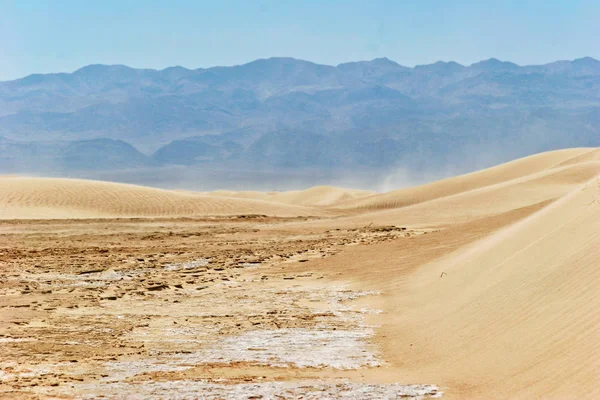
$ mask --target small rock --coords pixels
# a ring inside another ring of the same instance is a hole
[[[169,285],[160,284],[159,285],[151,286],[146,287],[146,290],[151,291],[158,291],[163,290],[169,287],[167,286]]]

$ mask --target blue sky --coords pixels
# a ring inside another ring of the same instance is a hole
[[[192,68],[240,64],[259,58],[289,56],[327,64],[386,57],[408,66],[451,60],[466,64],[493,57],[522,64],[537,64],[560,59],[570,59],[588,56],[600,59],[600,0],[504,0],[488,1],[374,0],[232,1],[172,0],[168,1],[138,0],[56,0],[0,0],[0,80],[14,79],[31,73],[72,71],[84,65],[95,63],[124,64],[135,67],[160,68],[176,65]]]

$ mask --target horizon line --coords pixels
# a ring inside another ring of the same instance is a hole
[[[291,60],[304,62],[316,65],[337,68],[344,65],[359,63],[369,63],[380,60],[390,62],[407,69],[414,69],[440,64],[454,64],[464,68],[469,68],[485,62],[498,62],[504,64],[511,64],[520,68],[545,66],[557,63],[566,62],[573,62],[585,60],[590,60],[594,62],[600,63],[600,60],[594,58],[590,56],[586,56],[575,58],[571,60],[567,59],[556,60],[541,64],[529,64],[523,65],[493,57],[475,62],[467,65],[451,60],[447,61],[441,60],[427,64],[419,64],[412,66],[403,65],[387,57],[377,57],[370,60],[361,60],[344,62],[334,65],[315,62],[299,58],[288,56],[273,56],[266,58],[259,58],[239,64],[225,65],[216,65],[208,67],[189,68],[179,65],[175,65],[162,68],[154,68],[134,67],[123,64],[113,64],[93,63],[82,66],[70,72],[43,72],[27,74],[19,78],[0,80],[0,82],[9,82],[24,79],[32,76],[73,74],[86,68],[93,67],[124,67],[129,69],[162,72],[171,69],[181,68],[190,71],[195,71],[208,70],[218,68],[232,68],[245,66],[259,61],[276,60]]]

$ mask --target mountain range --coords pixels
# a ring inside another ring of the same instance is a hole
[[[559,61],[543,65],[523,66],[492,59],[466,66],[450,61],[408,68],[386,58],[328,66],[291,58],[260,59],[243,65],[192,70],[177,66],[160,70],[136,69],[121,65],[89,65],[71,73],[39,74],[0,83],[0,173],[96,171],[181,166],[191,168],[250,169],[313,170],[318,169],[345,170],[359,168],[385,172],[400,167],[420,170],[453,167],[460,169],[478,168],[528,154],[564,147],[600,146],[600,61],[588,57],[569,61]]]

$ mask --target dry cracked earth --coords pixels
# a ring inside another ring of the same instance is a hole
[[[363,372],[385,368],[385,361],[371,340],[376,326],[369,324],[368,315],[379,312],[364,301],[379,294],[350,287],[338,276],[311,269],[311,260],[332,256],[347,246],[364,245],[383,241],[400,240],[427,232],[394,226],[347,229],[319,229],[298,228],[302,219],[282,219],[259,216],[243,216],[227,218],[180,219],[128,219],[37,221],[3,221],[0,225],[0,398],[111,398],[306,399],[329,398],[360,399],[441,397],[441,389],[432,384],[372,383]]]

